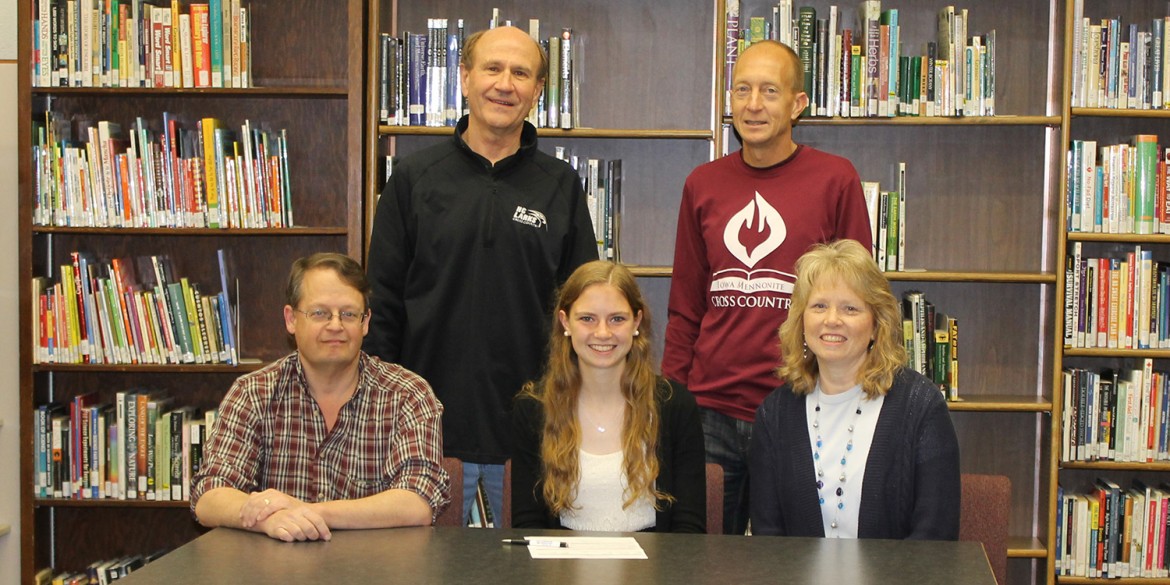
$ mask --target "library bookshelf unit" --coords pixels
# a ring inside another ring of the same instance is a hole
[[[113,121],[128,130],[139,115],[157,132],[165,111],[191,129],[202,117],[215,117],[237,131],[245,121],[287,131],[291,198],[295,227],[252,229],[170,228],[94,228],[37,226],[32,222],[35,181],[30,141],[20,151],[20,278],[24,284],[20,298],[21,358],[20,362],[21,504],[21,582],[30,583],[38,570],[52,566],[58,571],[83,569],[92,562],[177,547],[201,533],[185,501],[39,499],[34,496],[34,409],[50,401],[65,403],[82,393],[95,392],[99,404],[112,402],[115,392],[147,390],[171,395],[175,405],[214,409],[235,378],[290,352],[293,346],[283,327],[284,283],[292,259],[319,251],[335,251],[362,258],[364,1],[318,2],[307,0],[249,0],[252,86],[226,89],[36,87],[29,71],[33,59],[31,2],[19,2],[19,131],[23,140],[32,141],[34,124],[44,119],[47,109],[69,121]],[[229,251],[240,285],[238,305],[240,365],[38,364],[31,347],[36,320],[30,283],[36,276],[58,277],[58,266],[69,263],[71,251],[87,252],[99,260],[166,254],[178,274],[218,292],[218,249]],[[192,2],[180,1],[181,11],[187,12]]]
[[[1123,29],[1135,23],[1139,31],[1150,32],[1152,19],[1170,16],[1165,4],[1121,1],[1090,2],[1067,0],[1063,34],[1064,39],[1061,143],[1071,150],[1074,141],[1095,141],[1099,149],[1107,145],[1131,143],[1131,138],[1140,134],[1154,134],[1164,149],[1170,137],[1170,110],[1107,107],[1114,104],[1092,104],[1074,99],[1074,85],[1080,81],[1077,72],[1080,65],[1075,56],[1078,15],[1097,25],[1105,19],[1119,19],[1122,28],[1121,41],[1127,41],[1131,34]],[[1063,415],[1078,407],[1075,403],[1065,404],[1060,377],[1062,370],[1077,368],[1095,371],[1110,369],[1120,372],[1142,368],[1144,360],[1151,359],[1154,371],[1165,370],[1170,362],[1170,352],[1164,349],[1086,348],[1075,343],[1070,347],[1064,340],[1068,323],[1058,317],[1055,329],[1055,365],[1053,444],[1060,445]],[[1163,234],[1112,233],[1088,232],[1068,227],[1072,210],[1062,202],[1060,220],[1056,225],[1058,259],[1072,258],[1078,245],[1084,258],[1123,258],[1137,246],[1152,252],[1153,260],[1164,262],[1170,259],[1170,236]],[[1165,461],[1142,462],[1062,460],[1056,447],[1050,467],[1064,488],[1082,492],[1099,478],[1109,479],[1127,490],[1136,479],[1155,487],[1170,479],[1170,465]],[[1131,577],[1112,579],[1057,575],[1057,583],[1170,583],[1170,579]],[[1066,168],[1061,171],[1061,194],[1077,181],[1075,169]],[[1079,285],[1058,269],[1058,291],[1075,290]],[[1056,513],[1053,509],[1050,530],[1056,530]],[[1052,499],[1057,497],[1054,484]]]

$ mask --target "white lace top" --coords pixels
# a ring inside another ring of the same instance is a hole
[[[622,451],[601,455],[594,455],[581,450],[579,454],[580,468],[580,480],[572,508],[561,512],[560,519],[561,525],[568,529],[615,532],[633,532],[656,526],[656,517],[652,499],[648,496],[642,497],[627,509],[622,509],[627,481],[623,468],[624,456]]]

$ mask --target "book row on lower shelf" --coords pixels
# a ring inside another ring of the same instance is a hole
[[[900,271],[905,269],[905,228],[907,212],[906,203],[906,162],[901,162],[897,164],[895,180],[896,184],[894,191],[882,191],[878,181],[862,181],[862,188],[869,214],[872,240],[872,251],[880,269],[884,271]]]
[[[852,27],[848,13],[834,4],[819,14],[814,6],[801,6],[794,10],[792,0],[781,0],[767,17],[740,14],[740,0],[726,1],[725,79],[729,105],[734,92],[731,73],[739,53],[752,43],[767,39],[780,40],[797,51],[804,69],[804,88],[811,101],[805,115],[835,117],[950,116],[995,116],[996,31],[968,35],[969,13],[948,5],[939,12],[936,38],[916,49],[904,44],[898,8],[883,10],[880,0],[859,1]]]
[[[959,400],[959,373],[958,320],[939,310],[925,296],[921,291],[911,290],[902,294],[903,322],[903,341],[907,354],[907,366],[931,379],[939,388],[944,398],[951,400]]]
[[[427,33],[405,32],[399,37],[383,32],[379,38],[379,122],[393,126],[454,126],[467,109],[466,99],[462,94],[460,68],[465,32],[463,19],[427,18]],[[558,34],[547,37],[541,35],[539,19],[529,19],[527,29],[530,36],[541,45],[548,57],[547,71],[528,73],[544,79],[543,91],[534,104],[529,119],[535,126],[568,129],[580,126],[577,87],[579,76],[576,65],[580,60],[580,47],[571,27],[562,28]],[[489,25],[493,28],[501,24],[512,25],[511,21],[500,22],[497,8]]]
[[[145,555],[141,554],[129,555],[116,558],[96,561],[87,566],[84,571],[72,571],[54,572],[52,568],[45,568],[37,572],[34,578],[34,585],[105,585],[125,577],[167,553],[167,548]]]
[[[1062,374],[1063,401],[1061,451],[1061,461],[1104,461],[1139,462],[1170,461],[1170,373],[1153,370],[1153,359],[1145,358],[1140,369],[1121,370],[1107,369],[1096,371],[1080,368],[1066,368]]]
[[[1097,578],[1164,578],[1170,575],[1168,568],[1170,541],[1167,534],[1168,512],[1170,508],[1170,486],[1163,483],[1155,487],[1136,478],[1128,489],[1109,479],[1097,478],[1093,485],[1074,490],[1058,487],[1055,554],[1055,570],[1057,575]]]
[[[1065,272],[1064,327],[1064,346],[1072,348],[1158,349],[1170,347],[1170,265],[1154,259],[1151,250],[1136,246],[1121,257],[1084,257],[1082,242],[1073,242],[1071,255],[1066,258]]]
[[[581,178],[597,243],[599,258],[620,261],[620,228],[622,209],[622,193],[623,171],[621,159],[602,159],[581,157],[558,145],[553,152],[557,159],[563,160],[575,169]]]
[[[89,253],[71,253],[72,263],[61,265],[55,283],[46,277],[33,277],[32,284],[35,320],[32,335],[33,353],[36,363],[147,364],[238,364],[240,354],[237,303],[238,283],[229,276],[231,261],[225,249],[217,253],[220,269],[220,292],[212,294],[186,277],[176,277],[168,257],[162,256],[140,256],[135,261],[119,258],[98,262]]]
[[[1131,109],[1159,109],[1170,108],[1170,80],[1167,76],[1167,61],[1170,57],[1170,38],[1166,34],[1170,24],[1170,15],[1154,18],[1144,23],[1123,23],[1117,18],[1106,18],[1096,21],[1083,15],[1083,0],[1078,0],[1074,6],[1074,26],[1071,106],[1076,107]]]
[[[269,131],[246,120],[234,131],[215,117],[204,117],[191,125],[164,111],[159,130],[138,116],[124,134],[122,124],[111,121],[70,120],[50,112],[36,125],[33,152],[33,225],[41,226],[108,227],[270,228],[294,226],[287,131]]]
[[[200,411],[192,407],[178,407],[167,393],[140,391],[117,392],[112,403],[98,403],[95,393],[78,395],[66,403],[40,404],[33,417],[34,461],[34,494],[38,498],[144,500],[151,501],[188,501],[190,481],[202,464],[202,445],[214,425],[216,410]]]
[[[1170,159],[1170,149],[1162,148],[1155,134],[1140,134],[1134,136],[1126,143],[1099,146],[1096,140],[1073,140],[1067,155],[1068,177],[1066,199],[1068,232],[1080,232],[1143,234],[1170,233],[1170,206],[1167,202],[1167,163]]]
[[[33,87],[172,87],[195,88],[249,87],[251,83],[251,30],[248,5],[240,0],[214,0],[182,6],[178,1],[156,6],[141,0],[109,0],[77,2],[70,0],[34,0],[31,11],[32,83]]]

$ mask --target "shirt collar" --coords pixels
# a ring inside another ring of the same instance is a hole
[[[486,158],[472,150],[462,138],[469,125],[469,115],[464,115],[456,126],[453,139],[459,149],[479,162],[490,172],[497,173],[514,166],[517,162],[530,156],[537,147],[537,130],[532,124],[526,121],[523,124],[519,149],[514,153],[502,159],[493,166]]]
[[[296,381],[294,384],[277,384],[272,397],[275,401],[283,398],[285,392],[290,392],[294,386],[306,396],[312,397],[308,391],[308,385],[300,358],[299,350],[289,355],[281,366],[280,379]],[[357,387],[347,403],[359,404],[368,394],[365,390],[369,384],[369,356],[361,350],[358,361],[358,376]]]

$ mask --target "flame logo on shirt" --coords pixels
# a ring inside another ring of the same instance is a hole
[[[732,216],[725,229],[724,241],[730,253],[750,268],[780,246],[786,237],[786,226],[779,212],[765,201],[757,191],[754,198],[742,209]]]

